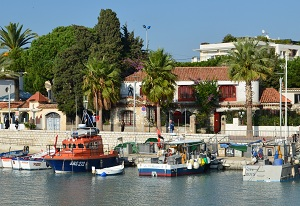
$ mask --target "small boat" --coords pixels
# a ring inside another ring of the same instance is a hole
[[[99,129],[92,127],[79,127],[78,129],[71,132],[71,136],[69,138],[62,140],[62,147],[57,147],[56,144],[58,136],[56,136],[54,147],[56,152],[54,154],[46,155],[45,158],[46,161],[51,167],[55,173],[67,173],[71,172],[75,173],[80,172],[91,172],[93,167],[101,169],[103,168],[112,167],[120,164],[119,161],[119,157],[117,151],[111,150],[109,154],[105,154],[103,148],[103,144],[101,135],[99,133]]]
[[[101,169],[92,169],[92,172],[96,174],[97,175],[103,176],[112,175],[116,175],[123,174],[124,172],[124,162],[123,164],[111,167],[109,167]]]
[[[12,159],[18,157],[22,157],[28,155],[29,151],[29,146],[24,146],[24,149],[22,150],[18,150],[6,152],[0,154],[0,166],[4,168],[11,168],[13,167],[13,163]]]
[[[290,145],[285,144],[277,145],[265,145],[257,150],[257,152],[253,152],[252,164],[246,165],[243,166],[243,181],[269,182],[280,182],[294,179],[299,176],[299,160],[292,158],[296,156],[292,154],[295,149],[295,144],[293,143]],[[266,152],[271,153],[275,150],[275,156],[265,156]],[[281,153],[281,149],[282,150],[284,154]]]
[[[157,144],[160,149],[158,152],[158,157],[152,157],[150,162],[141,162],[137,164],[139,176],[171,177],[198,174],[205,173],[209,169],[210,161],[210,157],[207,156],[204,149],[205,145],[204,141],[184,140],[179,140],[164,142],[159,141]]]
[[[12,167],[13,169],[32,170],[38,170],[49,169],[51,168],[49,164],[46,162],[44,158],[49,153],[46,151],[41,151],[43,152],[35,153],[35,154],[23,157],[16,157],[12,159]],[[53,150],[49,152],[51,153],[49,154],[54,154],[54,150]]]

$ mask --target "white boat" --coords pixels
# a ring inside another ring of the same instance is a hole
[[[299,176],[299,160],[297,159],[293,160],[294,155],[290,155],[290,151],[292,154],[295,149],[295,144],[288,145],[285,144],[273,146],[265,145],[261,151],[262,153],[261,158],[257,160],[255,156],[253,158],[252,164],[243,166],[243,181],[249,181],[270,182],[279,182],[293,179]],[[270,152],[272,148],[276,149],[278,147],[277,151],[275,153],[274,157],[271,157],[271,162],[268,157],[263,155],[263,151],[266,147]],[[281,150],[282,150],[284,154],[281,154]]]
[[[49,152],[45,152],[41,151],[43,152],[32,154],[34,155],[23,157],[17,157],[12,159],[12,167],[13,169],[32,170],[36,170],[51,169],[50,165],[45,162],[44,158],[48,153]],[[51,149],[51,153],[54,153],[54,149],[53,152]]]
[[[0,166],[4,168],[12,168],[13,166],[13,158],[15,158],[25,156],[27,155],[29,151],[29,147],[28,146],[24,146],[24,150],[8,151],[10,152],[1,153],[0,155],[0,159],[1,163]]]
[[[92,172],[96,174],[97,175],[105,176],[108,175],[116,175],[123,174],[124,172],[124,162],[123,164],[111,167],[99,169],[92,168]]]

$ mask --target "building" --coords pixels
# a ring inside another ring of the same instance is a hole
[[[58,110],[57,104],[51,103],[50,104],[49,99],[44,96],[39,92],[37,92],[25,101],[10,101],[0,102],[0,116],[1,128],[4,129],[4,123],[10,115],[10,123],[11,121],[10,129],[15,129],[14,124],[17,118],[20,124],[20,129],[24,129],[24,123],[31,123],[36,125],[36,129],[49,130],[66,130],[66,115],[62,112]]]
[[[231,43],[225,43],[205,44],[200,44],[200,45],[199,49],[195,49],[194,51],[198,51],[200,55],[199,56],[199,61],[206,61],[209,59],[216,58],[214,57],[228,55],[229,51],[235,49],[234,43],[230,42]],[[278,44],[271,42],[269,42],[270,47],[274,48],[275,49],[275,53],[281,57],[279,58],[284,58],[287,53],[290,60],[291,59],[292,59],[300,56],[300,46],[298,45]],[[259,45],[265,45],[265,43],[263,42],[259,42]],[[195,57],[192,61],[198,61]]]
[[[234,82],[229,79],[228,72],[228,67],[175,67],[174,72],[178,77],[176,88],[172,105],[169,109],[167,117],[161,118],[166,120],[166,127],[168,124],[168,120],[172,119],[176,125],[182,124],[187,125],[192,125],[192,114],[197,113],[197,109],[200,106],[195,103],[195,97],[193,94],[193,86],[195,81],[200,80],[216,80],[222,95],[220,98],[220,107],[215,112],[211,120],[215,132],[219,132],[221,129],[221,119],[222,113],[228,110],[245,110],[245,82]],[[156,106],[149,102],[143,94],[141,89],[142,81],[145,75],[142,71],[139,71],[127,77],[126,77],[121,87],[121,99],[115,108],[111,109],[111,122],[112,128],[120,128],[120,123],[123,119],[126,124],[125,131],[142,131],[146,132],[155,129],[156,115]],[[258,81],[254,81],[252,86],[253,92],[253,105],[258,107],[260,103],[259,100],[259,85]],[[190,131],[189,126],[187,133],[196,131]],[[136,127],[132,127],[135,121]]]

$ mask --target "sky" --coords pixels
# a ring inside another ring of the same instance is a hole
[[[231,34],[236,37],[262,35],[262,29],[271,39],[291,39],[296,41],[300,40],[300,28],[299,24],[300,14],[300,0],[288,0],[284,1],[274,0],[226,0],[122,0],[11,0],[1,2],[0,21],[0,26],[3,28],[11,22],[23,25],[23,29],[29,29],[41,36],[50,33],[55,28],[60,26],[79,25],[92,28],[97,24],[101,9],[110,9],[116,13],[120,21],[121,25],[127,24],[129,31],[133,31],[136,37],[139,36],[146,42],[146,35],[150,51],[162,48],[171,55],[177,61],[186,62],[190,62],[193,57],[199,57],[199,52],[193,50],[199,49],[201,43],[220,43],[227,34]],[[151,26],[148,30],[144,29],[142,25]]]

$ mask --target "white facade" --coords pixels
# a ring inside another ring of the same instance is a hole
[[[229,51],[235,49],[235,47],[233,43],[217,43],[215,44],[206,44],[200,45],[200,48],[194,50],[200,52],[200,61],[206,61],[209,59],[216,58],[214,57],[220,56],[227,55]],[[279,58],[284,58],[286,54],[287,52],[288,54],[290,59],[300,56],[300,46],[298,45],[294,45],[278,44],[271,42],[269,42],[269,46],[274,48],[275,49],[275,53],[281,57]],[[263,42],[259,42],[259,45],[265,45],[265,43]]]

